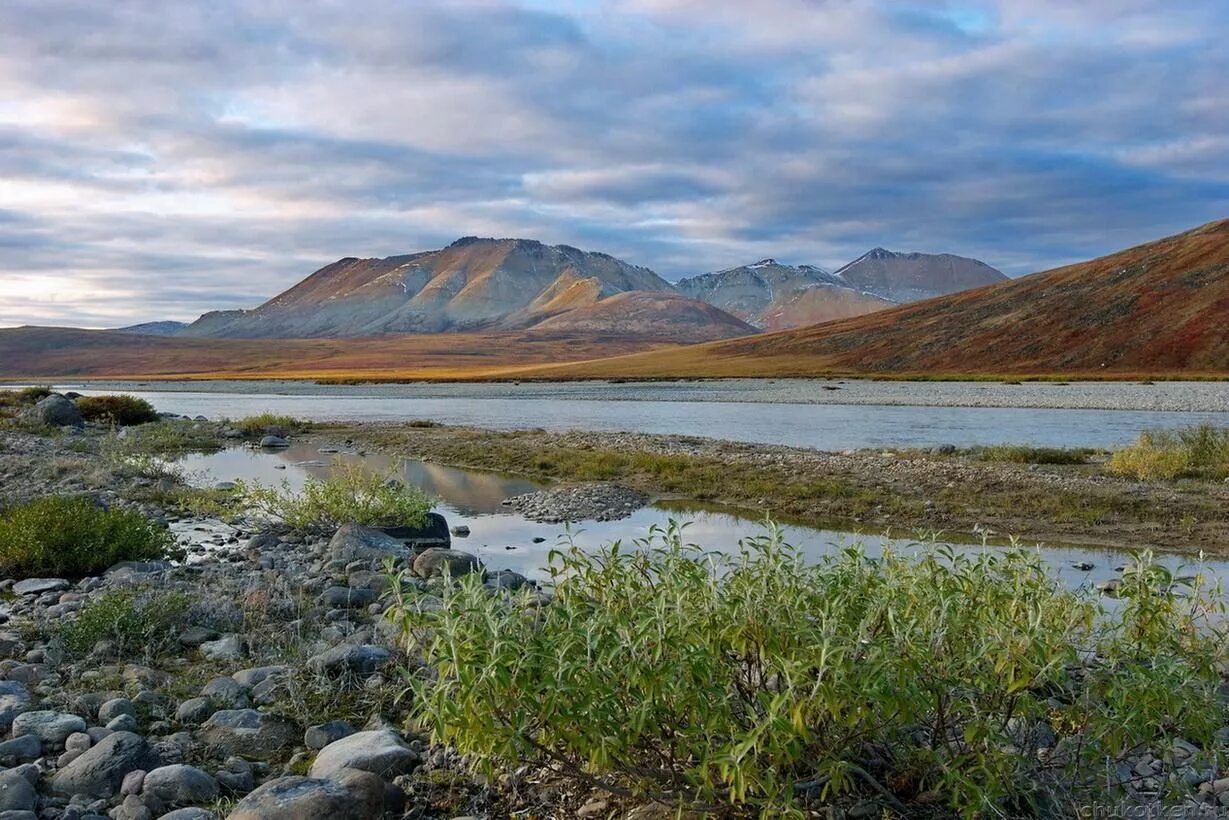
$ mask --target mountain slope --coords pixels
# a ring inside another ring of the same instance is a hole
[[[139,334],[139,335],[170,336],[179,335],[187,326],[184,322],[170,320],[149,322],[113,329],[113,332]]]
[[[535,376],[801,376],[840,373],[883,374],[1001,373],[1038,374],[1229,374],[1229,219],[1105,257],[977,289],[828,324],[678,349],[534,371]]]
[[[836,271],[833,275],[848,287],[874,294],[884,299],[899,303],[918,301],[1000,282],[1008,278],[998,270],[978,260],[947,254],[901,253],[875,248]]]
[[[538,323],[533,327],[535,331],[567,332],[600,336],[616,331],[625,336],[666,341],[676,341],[682,338],[698,340],[713,340],[753,334],[756,328],[713,306],[678,294],[630,291],[615,295],[592,304],[567,311]]]
[[[892,303],[847,287],[843,281],[820,268],[807,265],[797,266],[782,265],[771,258],[751,264],[683,279],[675,285],[685,295],[707,302],[761,329],[778,329],[849,317],[888,307]]]
[[[568,246],[550,246],[531,240],[466,237],[441,250],[377,259],[346,258],[325,266],[285,292],[251,311],[205,315],[183,335],[229,338],[287,338],[364,336],[395,333],[525,328],[565,311],[594,305],[606,298],[629,291],[672,292],[674,287],[648,269],[627,264],[609,255],[584,251]]]

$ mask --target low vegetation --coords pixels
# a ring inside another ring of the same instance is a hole
[[[1107,469],[1113,473],[1142,480],[1170,480],[1178,478],[1198,478],[1221,479],[1229,477],[1229,428],[1218,428],[1208,424],[1175,431],[1148,431],[1141,434],[1134,445],[1115,452],[1108,462]]]
[[[190,605],[190,598],[184,594],[144,588],[109,591],[91,599],[75,617],[59,626],[55,633],[69,651],[79,655],[89,653],[101,642],[107,642],[110,654],[120,657],[139,655],[154,657],[174,647],[178,629]]]
[[[482,768],[544,763],[583,782],[676,804],[758,816],[803,817],[802,806],[872,793],[898,811],[907,803],[941,805],[965,816],[1058,815],[1115,792],[1116,766],[1147,750],[1162,760],[1161,780],[1175,775],[1175,740],[1192,741],[1209,762],[1219,753],[1212,735],[1227,717],[1216,696],[1224,644],[1222,598],[1198,579],[1178,579],[1145,556],[1124,577],[1111,615],[1094,596],[1058,585],[1036,554],[1024,551],[964,553],[929,546],[917,556],[870,557],[855,548],[810,566],[775,533],[746,542],[736,557],[704,553],[672,526],[629,548],[617,543],[589,555],[573,548],[552,555],[553,603],[539,609],[530,593],[514,601],[487,593],[475,577],[439,590],[443,606],[417,607],[408,591],[397,596],[390,612],[403,628],[411,654],[420,652],[439,676],[407,677],[415,716],[438,742],[451,744]]]
[[[331,532],[348,521],[375,527],[405,526],[414,527],[423,526],[432,505],[430,500],[422,491],[381,475],[370,472],[357,465],[338,463],[327,478],[308,477],[301,492],[294,492],[287,482],[275,487],[240,482],[238,491],[254,508],[283,521],[293,529],[306,532]]]
[[[286,435],[290,433],[303,430],[309,427],[308,423],[288,415],[282,415],[267,412],[226,423],[249,438],[257,438],[267,435]]]
[[[981,461],[1029,464],[1076,465],[1087,463],[1090,457],[1098,452],[1093,448],[1065,448],[1035,447],[1020,445],[982,446],[971,451],[971,456]]]
[[[76,405],[84,420],[117,426],[131,426],[147,424],[158,421],[160,417],[152,405],[144,399],[128,395],[102,395],[100,396],[84,396],[76,401]]]
[[[115,508],[101,508],[92,499],[77,497],[47,496],[11,508],[0,514],[0,574],[8,577],[61,576],[78,577],[96,573],[120,561],[156,559],[164,555],[171,542],[168,532],[155,526],[140,512]]]
[[[32,406],[42,399],[51,395],[52,389],[43,385],[18,389],[0,391],[0,408],[16,408]]]

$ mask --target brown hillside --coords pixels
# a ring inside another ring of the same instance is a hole
[[[1229,220],[1220,221],[1180,234],[1094,260],[956,294],[836,322],[753,337],[538,371],[541,376],[764,376],[851,373],[899,375],[981,373],[1105,373],[1229,373]]]

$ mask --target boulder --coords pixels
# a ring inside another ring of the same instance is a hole
[[[32,704],[30,692],[25,685],[17,681],[0,681],[0,732],[8,732],[17,716],[29,710]]]
[[[15,771],[0,772],[0,813],[24,811],[33,811],[37,801],[37,794],[31,782]]]
[[[289,668],[281,665],[272,666],[254,667],[237,671],[232,676],[241,686],[250,689],[270,678],[277,677],[282,677],[288,674]]]
[[[97,715],[98,721],[104,725],[120,715],[125,715],[136,716],[136,711],[135,706],[132,701],[126,698],[112,698],[102,703],[99,707]]]
[[[252,709],[233,709],[217,711],[204,723],[201,738],[208,748],[230,755],[238,755],[263,760],[274,756],[282,750],[296,745],[302,736],[300,730],[291,723]]]
[[[449,527],[445,518],[440,514],[433,512],[428,512],[422,527],[399,526],[382,528],[384,532],[402,542],[415,551],[431,548],[448,548],[451,543],[451,536]]]
[[[159,816],[156,820],[219,820],[218,815],[205,809],[197,807],[188,807],[177,809]]]
[[[340,674],[346,671],[366,675],[373,674],[391,659],[391,652],[383,647],[367,644],[342,644],[309,659],[307,665],[311,671],[329,674]]]
[[[23,735],[0,742],[0,765],[7,765],[32,761],[42,756],[42,740],[34,735]]]
[[[384,815],[384,783],[376,776],[367,772],[349,770],[335,779],[325,779],[295,776],[282,777],[268,782],[248,795],[234,807],[226,820],[368,820]]]
[[[49,746],[61,746],[70,735],[77,732],[85,732],[87,727],[83,719],[75,715],[46,710],[23,712],[12,721],[12,733],[14,737],[29,734],[39,737],[42,742]]]
[[[83,418],[75,403],[62,395],[52,394],[42,399],[24,413],[25,418],[35,422],[50,426],[81,426],[84,422]]]
[[[230,709],[246,709],[250,704],[245,687],[232,677],[220,677],[214,679],[205,685],[200,692],[201,697],[209,698],[211,702],[219,708]]]
[[[154,769],[146,774],[141,795],[145,803],[158,811],[197,804],[207,804],[217,799],[219,792],[218,783],[212,775],[192,766],[177,764]]]
[[[326,589],[321,595],[321,604],[329,608],[365,608],[376,600],[376,594],[372,589],[335,586]]]
[[[308,749],[319,750],[338,740],[353,734],[356,730],[348,721],[334,720],[325,723],[312,726],[305,731],[304,744]]]
[[[386,559],[405,560],[411,557],[412,553],[402,542],[380,530],[350,522],[342,525],[329,542],[328,551],[330,558],[346,562],[357,561],[382,561]]]
[[[176,710],[175,720],[182,724],[191,725],[199,724],[207,720],[217,709],[208,697],[196,697],[183,701]]]
[[[259,444],[260,448],[279,449],[287,448],[291,445],[287,439],[281,436],[271,435],[266,435],[260,440]]]
[[[26,578],[13,585],[12,592],[18,595],[38,595],[48,592],[67,590],[71,585],[66,579],[58,578]]]
[[[413,561],[413,572],[421,578],[428,579],[442,577],[447,573],[452,579],[474,572],[479,572],[483,569],[480,561],[473,555],[459,550],[436,548],[431,548],[421,553]]]
[[[346,769],[355,769],[373,773],[387,780],[409,772],[417,765],[420,759],[419,754],[409,747],[398,733],[390,729],[357,732],[327,745],[320,751],[309,772],[310,776],[316,778],[336,777]]]
[[[110,797],[117,792],[126,774],[135,770],[155,768],[158,762],[150,747],[143,738],[131,732],[118,732],[107,736],[62,768],[51,778],[50,785],[51,791],[57,794],[70,796],[80,794],[98,797]]]
[[[241,636],[231,633],[216,640],[203,642],[198,647],[206,659],[218,661],[237,660],[243,657],[243,646]]]

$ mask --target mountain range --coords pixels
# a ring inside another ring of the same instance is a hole
[[[233,339],[362,337],[404,333],[487,332],[536,329],[695,343],[859,315],[892,306],[902,299],[942,293],[1003,278],[1002,274],[977,261],[946,255],[894,254],[877,248],[834,274],[813,266],[786,266],[770,260],[669,283],[654,272],[605,254],[530,240],[465,237],[439,250],[372,259],[344,258],[330,264],[255,309],[208,312],[188,326],[173,322],[152,322],[120,329],[135,334]]]

